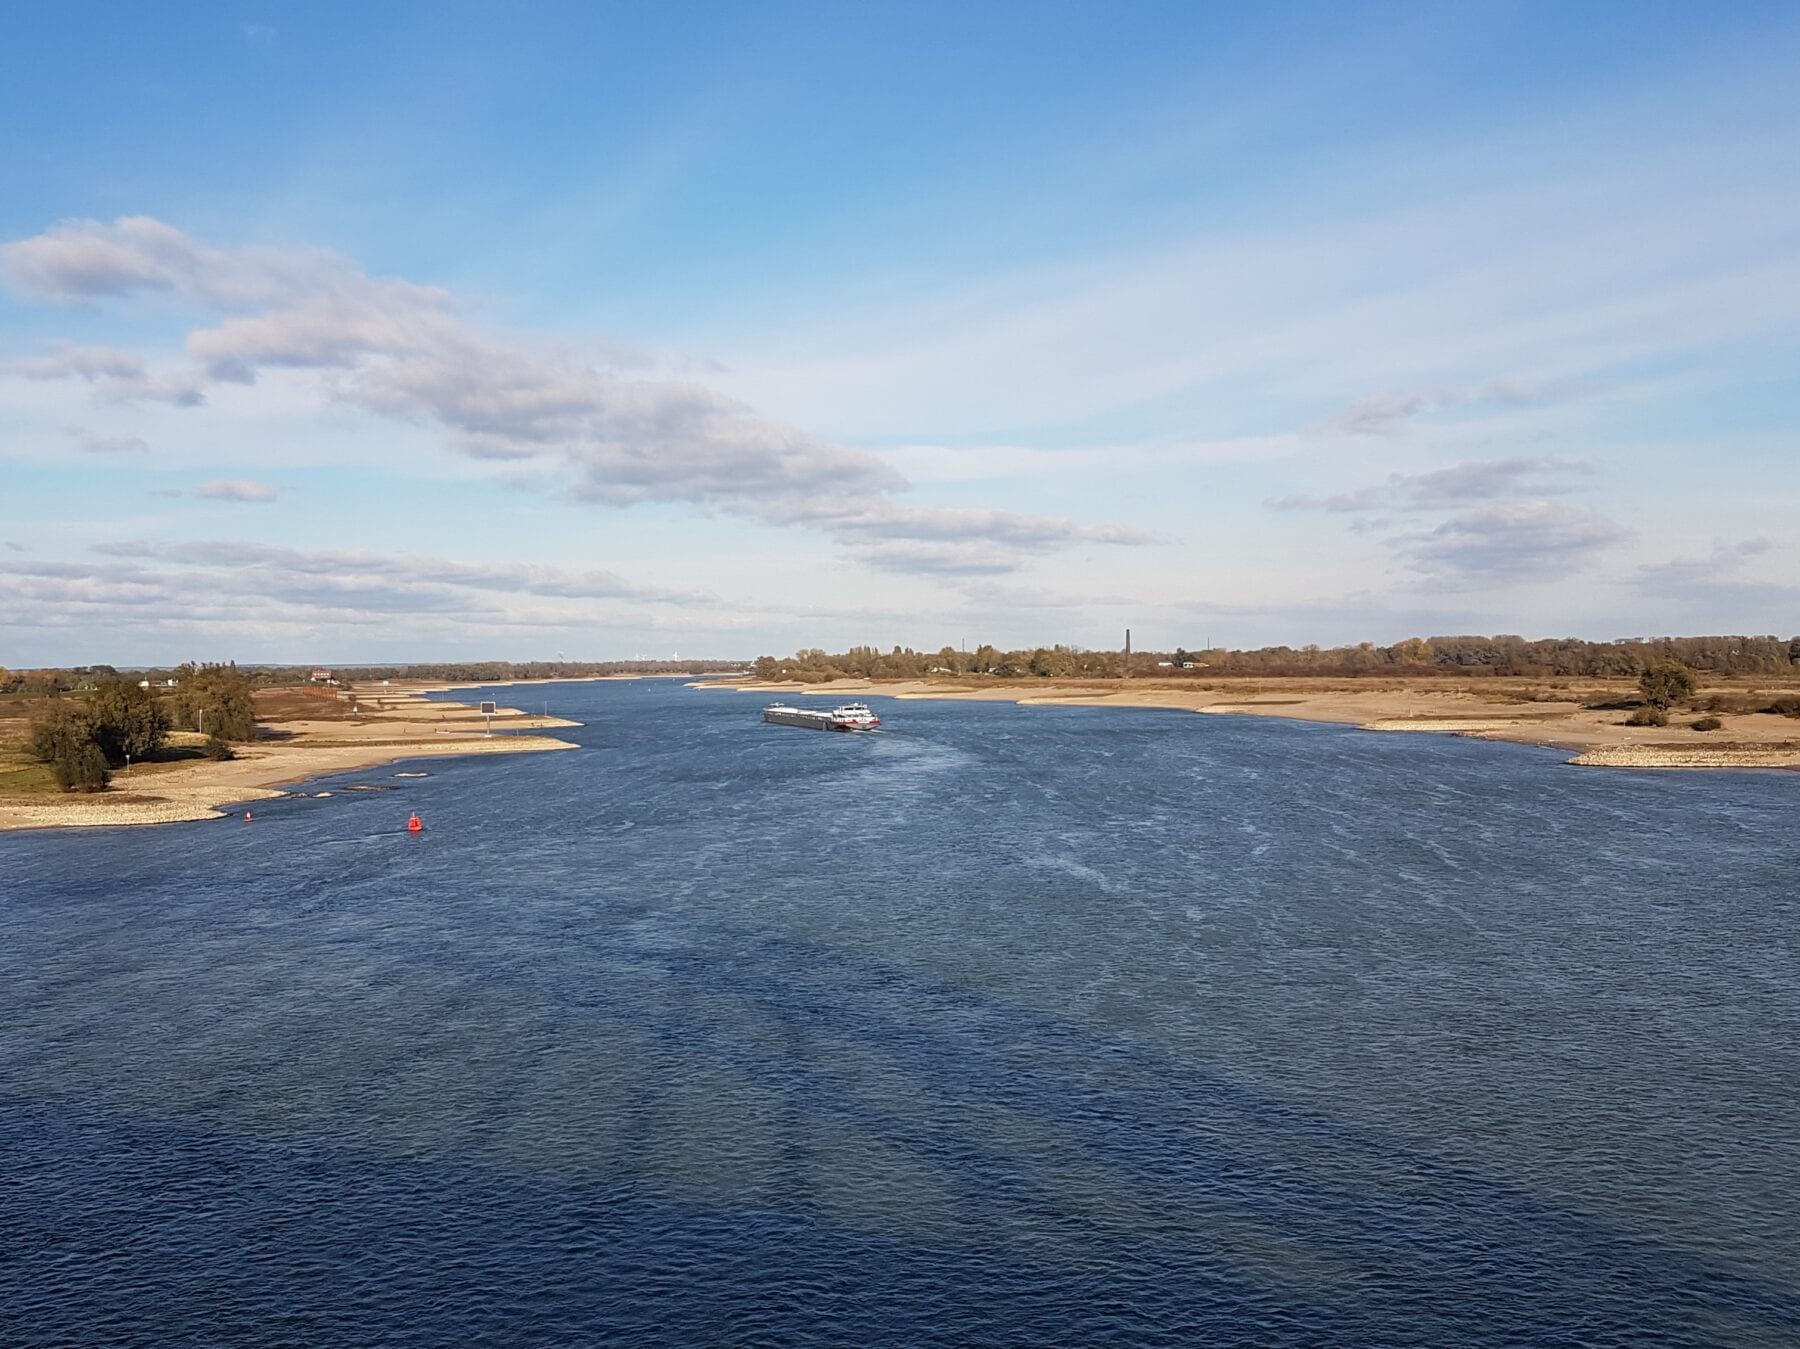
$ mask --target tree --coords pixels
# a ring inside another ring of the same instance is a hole
[[[188,663],[178,670],[179,690],[175,697],[176,721],[183,728],[206,732],[228,741],[248,742],[256,739],[257,729],[250,681],[232,665],[209,664],[198,666]]]
[[[106,787],[108,779],[107,762],[99,745],[95,742],[96,724],[90,709],[74,702],[59,700],[53,703],[33,721],[29,744],[35,757],[51,766],[54,779],[62,790],[99,791]]]
[[[1654,663],[1645,668],[1639,678],[1639,687],[1648,706],[1664,712],[1674,703],[1692,697],[1698,686],[1694,672],[1677,661],[1668,660]]]
[[[169,717],[149,691],[124,679],[100,683],[87,703],[94,727],[92,737],[110,765],[117,766],[129,758],[146,760],[163,747],[169,727]]]
[[[29,741],[30,751],[39,761],[51,763],[70,754],[74,748],[93,743],[93,718],[88,708],[77,702],[59,700],[51,703],[32,720]]]

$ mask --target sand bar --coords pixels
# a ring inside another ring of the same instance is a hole
[[[1217,715],[1268,716],[1354,726],[1372,731],[1450,734],[1571,751],[1573,765],[1617,768],[1800,769],[1800,725],[1793,718],[1763,714],[1724,714],[1725,728],[1709,733],[1688,729],[1698,713],[1672,712],[1668,728],[1624,726],[1625,712],[1584,707],[1597,698],[1625,698],[1632,692],[1629,682],[1572,681],[1565,699],[1544,698],[1539,687],[1527,698],[1528,681],[1436,678],[1405,681],[1262,677],[1210,683],[1141,680],[1082,683],[1047,680],[837,680],[818,685],[701,680],[692,686],[765,694],[841,696],[872,694],[899,698],[1010,702],[1022,705],[1158,708]]]
[[[393,681],[385,687],[356,688],[353,697],[334,698],[329,719],[281,719],[265,725],[263,740],[236,748],[236,758],[222,762],[202,760],[169,765],[141,765],[113,775],[112,786],[103,793],[0,797],[0,830],[11,829],[167,823],[220,817],[223,806],[285,795],[281,788],[319,776],[375,767],[406,759],[573,749],[576,745],[541,732],[580,724],[509,708],[498,708],[490,724],[474,706],[422,697],[447,686],[431,682]]]

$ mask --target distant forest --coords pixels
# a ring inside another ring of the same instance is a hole
[[[1091,651],[1063,645],[1008,651],[984,644],[971,652],[948,647],[932,652],[859,646],[839,655],[808,648],[785,658],[761,656],[750,667],[759,680],[815,682],[837,677],[892,678],[972,674],[1005,678],[1185,678],[1240,674],[1344,676],[1430,673],[1634,678],[1654,663],[1671,661],[1714,674],[1787,674],[1800,672],[1800,639],[1763,636],[1671,637],[1600,642],[1568,638],[1534,640],[1504,635],[1410,638],[1393,645],[1318,646],[1131,653],[1129,671],[1122,651]]]
[[[491,683],[531,679],[564,679],[619,674],[698,674],[745,669],[743,661],[703,660],[681,661],[633,660],[596,662],[440,662],[402,665],[337,666],[325,671],[340,684],[364,684],[385,679],[420,679],[459,683]],[[128,676],[162,686],[173,680],[176,688],[198,667],[191,663],[174,667],[117,667],[107,664],[53,668],[8,670],[0,666],[0,694],[49,695],[74,691]],[[238,665],[228,667],[244,675],[253,687],[278,687],[307,683],[322,666]]]
[[[339,684],[366,684],[384,679],[425,679],[467,684],[625,674],[695,675],[742,670],[768,681],[817,682],[839,677],[894,678],[971,675],[1004,678],[1190,678],[1229,675],[1315,675],[1320,676],[1470,674],[1635,678],[1650,665],[1670,660],[1715,675],[1800,675],[1800,637],[1748,636],[1667,637],[1598,642],[1567,638],[1533,640],[1504,635],[1410,638],[1392,645],[1316,646],[1133,652],[1128,670],[1121,651],[1092,651],[1065,645],[1007,650],[984,644],[969,652],[946,646],[935,652],[857,646],[835,655],[813,647],[786,657],[763,656],[750,663],[732,660],[464,662],[339,666],[330,671]],[[198,667],[131,668],[103,665],[0,671],[0,694],[51,696],[125,676],[178,685]],[[316,666],[230,666],[257,688],[308,683]]]

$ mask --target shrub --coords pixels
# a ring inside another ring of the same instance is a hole
[[[1648,666],[1640,676],[1639,685],[1645,701],[1653,707],[1666,710],[1674,702],[1693,697],[1697,688],[1697,681],[1693,671],[1676,661],[1662,661]]]
[[[96,792],[106,789],[110,776],[105,757],[98,745],[90,742],[75,747],[51,761],[52,774],[57,786],[66,791]]]
[[[107,787],[108,773],[105,755],[95,740],[96,724],[88,708],[79,704],[59,700],[51,705],[33,721],[29,744],[34,757],[50,765],[56,785],[63,790],[98,791]]]
[[[1701,718],[1692,723],[1692,730],[1704,732],[1719,730],[1724,724],[1718,717],[1709,715]]]
[[[1647,704],[1638,708],[1623,724],[1630,726],[1647,726],[1662,727],[1668,724],[1667,713],[1661,708]]]
[[[227,740],[218,734],[213,734],[208,737],[204,750],[205,756],[209,759],[219,761],[231,760],[235,758],[235,753]]]
[[[1769,713],[1791,717],[1800,718],[1800,698],[1792,697],[1774,699],[1762,710]]]

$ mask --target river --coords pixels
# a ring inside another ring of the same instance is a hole
[[[756,698],[654,681],[551,685],[527,700],[582,722],[579,752],[401,764],[320,781],[241,822],[0,835],[0,1342],[19,1343],[667,1344],[1794,1345],[1800,1321],[1800,774],[1578,771],[1533,748],[1192,713],[874,700],[882,731],[842,736],[762,725]]]

